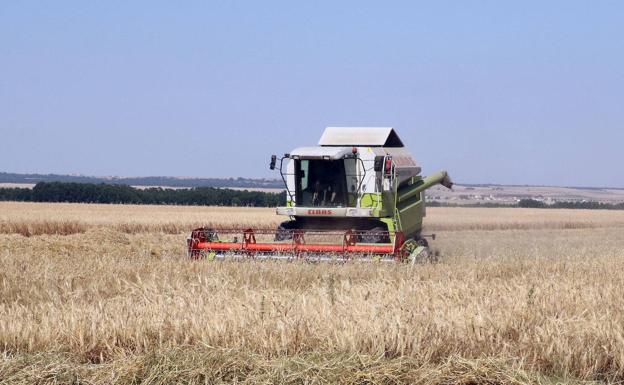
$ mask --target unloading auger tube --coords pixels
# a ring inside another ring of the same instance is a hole
[[[420,175],[421,169],[406,149],[393,128],[385,127],[326,127],[318,146],[297,148],[281,157],[271,156],[270,169],[278,170],[285,186],[287,199],[285,206],[277,207],[276,212],[289,218],[275,229],[229,228],[196,228],[187,239],[189,257],[195,259],[263,259],[324,261],[417,261],[427,259],[430,255],[427,241],[422,233],[422,225],[425,214],[425,190],[439,184],[451,189],[453,183],[446,171],[440,171],[426,177]]]

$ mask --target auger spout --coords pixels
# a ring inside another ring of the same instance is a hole
[[[423,191],[435,185],[440,184],[450,189],[453,185],[453,183],[450,178],[450,177],[446,171],[442,170],[430,175],[426,177],[421,181],[423,181],[422,185],[418,186],[418,192]]]
[[[450,189],[453,185],[453,183],[450,178],[450,177],[446,171],[442,170],[428,176],[418,181],[413,185],[409,186],[409,187],[405,193],[401,194],[401,191],[399,191],[398,202],[403,202],[415,196],[420,194],[421,192],[438,184],[440,184]]]

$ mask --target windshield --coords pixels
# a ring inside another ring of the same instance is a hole
[[[348,200],[345,170],[345,160],[305,160],[297,160],[295,164],[296,196],[297,204],[301,206],[336,207],[346,207]]]

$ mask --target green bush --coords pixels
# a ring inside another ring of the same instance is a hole
[[[286,193],[270,193],[244,190],[244,191],[206,187],[201,187],[186,189],[167,189],[159,188],[137,189],[127,185],[53,182],[40,182],[35,185],[33,189],[21,188],[0,188],[0,200],[7,201],[60,202],[85,203],[151,204],[196,205],[245,206],[272,207],[285,204]]]

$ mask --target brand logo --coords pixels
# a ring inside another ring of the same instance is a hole
[[[330,215],[332,214],[332,210],[324,209],[310,209],[307,211],[308,215]]]

